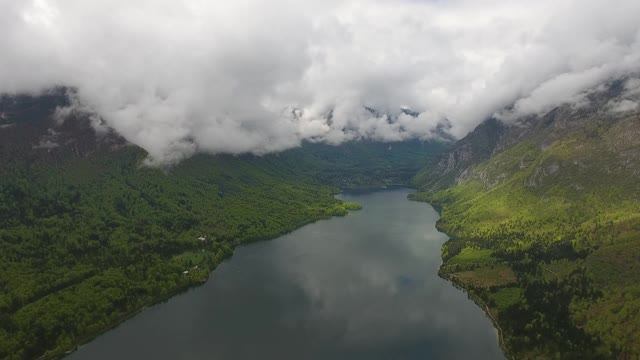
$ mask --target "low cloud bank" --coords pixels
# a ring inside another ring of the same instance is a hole
[[[487,117],[498,113],[506,121],[520,116],[545,112],[558,104],[584,101],[583,92],[609,79],[624,77],[640,71],[640,2],[633,0],[606,1],[602,0],[462,0],[440,1],[420,0],[324,1],[242,0],[234,1],[104,0],[3,0],[0,15],[0,93],[35,93],[59,85],[77,89],[73,106],[95,113],[127,139],[149,151],[151,164],[172,164],[196,152],[264,154],[297,146],[304,140],[336,143],[361,138],[394,141],[412,138],[433,138],[444,129],[460,138]],[[615,111],[626,111],[636,107],[631,101],[612,105]]]

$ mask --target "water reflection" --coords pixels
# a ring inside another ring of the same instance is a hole
[[[346,217],[315,223],[276,240],[239,248],[232,259],[221,266],[206,285],[146,311],[82,348],[70,357],[77,359],[148,358],[165,359],[398,359],[503,359],[497,344],[495,331],[486,317],[463,293],[436,275],[440,260],[440,247],[446,236],[433,228],[438,215],[429,205],[406,201],[408,190],[396,189],[375,193],[343,195],[344,200],[360,202],[365,208]]]

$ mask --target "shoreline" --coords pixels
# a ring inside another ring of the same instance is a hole
[[[441,264],[438,270],[438,276],[443,279],[451,283],[455,287],[463,291],[468,297],[471,300],[482,310],[485,315],[491,322],[497,333],[498,343],[501,350],[507,359],[511,360],[516,359],[506,347],[504,340],[503,331],[498,322],[490,312],[487,304],[470,290],[464,287],[463,284],[457,281],[442,270],[445,265],[445,263],[441,256]],[[441,219],[442,213],[442,206],[435,205],[427,201],[423,201],[410,196],[406,197],[409,201],[413,201],[426,203],[433,207]],[[441,245],[443,246],[449,241],[456,239],[456,237],[443,231],[438,226],[436,221],[436,229],[450,237]]]
[[[464,287],[461,283],[457,282],[451,277],[447,274],[440,271],[439,270],[438,274],[441,278],[451,283],[455,287],[463,291],[468,297],[471,300],[482,310],[485,315],[491,322],[497,334],[498,344],[506,359],[514,360],[515,358],[506,347],[504,343],[503,331],[498,322],[493,316],[490,312],[487,304],[469,290]]]
[[[61,359],[66,358],[77,351],[81,347],[89,343],[104,334],[116,328],[128,320],[139,314],[148,308],[161,304],[175,297],[204,285],[209,281],[217,267],[227,260],[233,257],[233,253],[227,257],[219,264],[215,264],[215,266],[208,271],[206,279],[178,288],[166,296],[154,301],[147,303],[136,309],[123,315],[117,320],[113,322],[103,329],[94,334],[85,336],[70,349],[61,349],[57,348],[48,350],[43,354],[37,358],[38,360],[45,359]],[[291,233],[306,226],[317,222],[331,219],[335,217],[342,217],[338,215],[322,216],[303,223],[293,229],[284,232],[273,237],[267,237],[260,239],[239,243],[232,242],[233,246],[231,250],[235,251],[236,247],[249,245],[257,242],[270,241]],[[387,188],[371,187],[368,192],[383,191]],[[395,185],[395,188],[407,188],[403,185]],[[343,192],[342,188],[339,193],[333,195],[334,198]],[[357,210],[348,210],[352,212]]]

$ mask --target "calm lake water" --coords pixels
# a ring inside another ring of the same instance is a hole
[[[364,208],[345,217],[318,222],[276,239],[237,248],[233,257],[218,267],[206,284],[146,310],[73,353],[69,359],[391,359],[504,359],[498,345],[496,332],[488,318],[462,291],[437,276],[440,260],[440,246],[448,237],[434,228],[438,213],[428,204],[408,201],[406,197],[410,190],[395,189],[363,194],[342,194],[342,200],[359,202]]]

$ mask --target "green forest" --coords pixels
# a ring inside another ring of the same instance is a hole
[[[127,148],[117,153],[102,154],[55,167],[42,163],[8,167],[0,180],[0,280],[3,291],[0,297],[0,358],[36,358],[46,353],[47,357],[56,357],[118,322],[145,306],[161,300],[207,279],[210,270],[232,253],[234,245],[274,237],[313,221],[335,215],[345,215],[349,206],[333,198],[335,189],[280,173],[268,160],[225,157],[198,156],[168,170],[153,169],[140,166],[146,154],[134,148]]]

